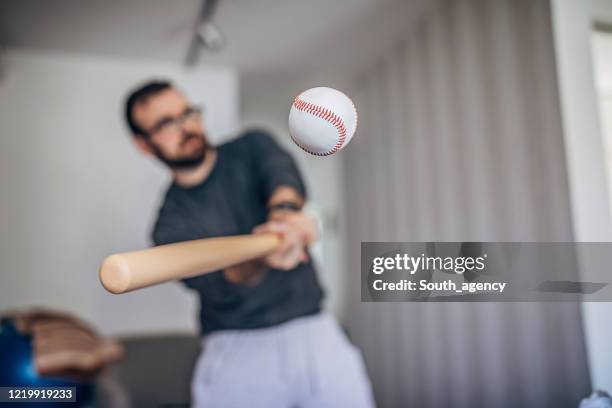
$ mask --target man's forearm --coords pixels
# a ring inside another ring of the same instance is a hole
[[[297,232],[301,247],[311,243],[315,240],[317,235],[315,226],[310,219],[300,212],[304,204],[304,199],[301,193],[296,189],[290,186],[283,185],[276,188],[271,195],[267,205],[269,209],[268,220],[273,222],[285,224],[286,226],[282,228],[279,226],[277,231],[272,231],[284,236],[288,230]],[[234,283],[251,284],[256,284],[266,272],[268,267],[262,258],[237,265],[224,269],[224,274],[227,280]],[[284,253],[288,250],[282,244],[279,250]]]
[[[296,207],[301,209],[304,204],[304,198],[300,192],[296,188],[289,186],[283,185],[276,188],[272,193],[269,199],[267,204],[268,208],[272,208],[277,205],[283,203],[292,203],[296,205]]]
[[[247,284],[256,284],[265,273],[267,267],[261,259],[246,262],[226,268],[223,272],[226,279],[232,283]],[[273,191],[267,204],[270,209],[269,219],[282,217],[288,210],[275,210],[274,206],[284,203],[292,203],[296,208],[301,209],[304,203],[303,197],[295,188],[288,186],[279,186]]]

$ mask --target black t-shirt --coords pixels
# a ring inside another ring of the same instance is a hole
[[[266,133],[259,131],[249,131],[237,139],[217,147],[217,160],[209,176],[199,185],[189,188],[183,188],[174,183],[168,189],[153,232],[153,242],[158,245],[197,239],[250,233],[254,227],[265,222],[267,217],[266,205],[273,190],[282,185],[294,187],[306,197],[303,181],[293,159]],[[202,333],[207,334],[216,330],[261,328],[276,325],[297,317],[319,312],[323,293],[311,262],[306,262],[289,271],[269,269],[257,285],[236,284],[226,280],[222,270],[183,280],[188,287],[198,292],[201,304],[200,319]]]

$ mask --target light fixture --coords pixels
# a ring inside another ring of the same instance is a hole
[[[226,46],[226,42],[225,37],[220,30],[216,24],[211,20],[204,20],[199,23],[197,30],[197,34],[203,45],[208,49],[212,51],[217,52],[221,50]]]

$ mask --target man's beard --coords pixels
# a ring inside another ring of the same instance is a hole
[[[174,170],[186,170],[198,166],[204,161],[208,147],[205,136],[201,133],[185,132],[183,135],[183,139],[180,146],[181,148],[193,138],[198,138],[202,140],[202,146],[196,151],[191,154],[187,157],[179,158],[167,158],[158,146],[151,143],[150,145],[153,150],[156,157],[171,169]]]

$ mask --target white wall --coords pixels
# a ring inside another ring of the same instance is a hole
[[[168,177],[161,167],[139,155],[132,145],[122,119],[123,99],[128,89],[151,76],[169,77],[184,88],[193,100],[206,106],[205,120],[214,142],[236,130],[238,119],[238,79],[234,70],[218,67],[201,67],[191,73],[177,66],[147,61],[11,51],[3,62],[5,73],[0,88],[0,309],[36,305],[50,306],[71,310],[92,321],[108,333],[133,333],[147,331],[194,330],[196,326],[196,299],[178,284],[174,283],[119,296],[108,295],[98,282],[97,271],[101,260],[110,253],[149,246],[149,233]]]
[[[552,15],[563,126],[572,211],[574,237],[575,241],[612,241],[612,224],[609,209],[604,148],[600,119],[598,115],[598,100],[596,92],[591,42],[594,22],[605,22],[612,25],[612,0],[552,0]],[[612,390],[612,322],[612,303],[584,303],[582,309],[586,342],[593,388]],[[590,260],[582,256],[580,262],[584,264]]]

